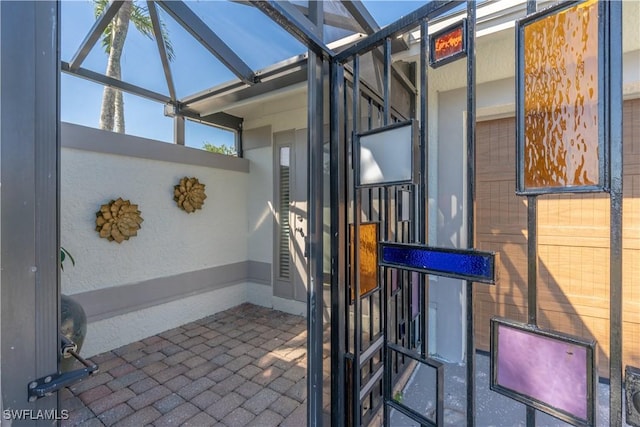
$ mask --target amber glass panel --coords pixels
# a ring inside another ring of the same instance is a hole
[[[364,223],[360,225],[359,246],[360,282],[360,296],[376,288],[378,284],[378,223]],[[353,265],[354,251],[354,225],[350,224],[350,265]],[[351,299],[353,302],[355,290],[355,279],[354,275],[355,269],[351,268]]]
[[[599,181],[598,126],[598,1],[590,0],[528,24],[524,29],[524,183],[526,188],[568,187],[597,185]]]

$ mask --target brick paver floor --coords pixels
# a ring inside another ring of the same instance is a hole
[[[90,359],[100,366],[100,372],[62,392],[62,408],[69,410],[69,419],[63,422],[62,426],[179,426],[304,426],[306,422],[306,320],[302,317],[248,304],[243,304],[231,309],[96,356]]]

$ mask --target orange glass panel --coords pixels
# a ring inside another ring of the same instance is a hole
[[[359,254],[360,274],[360,297],[378,286],[378,223],[364,223],[360,224],[359,245]],[[354,252],[354,225],[350,224],[350,265],[353,266]],[[354,301],[355,287],[355,279],[354,275],[355,269],[351,267],[351,300]]]
[[[598,125],[598,1],[590,0],[528,24],[524,29],[524,183],[526,188],[568,187],[597,185],[599,181]]]
[[[463,27],[460,26],[437,37],[434,44],[435,50],[434,60],[438,61],[463,51]]]

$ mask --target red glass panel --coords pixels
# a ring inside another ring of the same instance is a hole
[[[463,43],[463,27],[460,26],[437,37],[434,44],[435,49],[434,60],[438,61],[463,51],[464,44]]]

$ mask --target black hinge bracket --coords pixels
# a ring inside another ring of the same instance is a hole
[[[61,345],[61,355],[64,357],[73,357],[86,367],[68,372],[51,374],[33,381],[28,384],[28,398],[29,402],[33,402],[40,398],[49,396],[65,387],[67,387],[99,371],[99,367],[95,364],[86,360],[77,354],[77,346],[64,335],[60,333]]]

